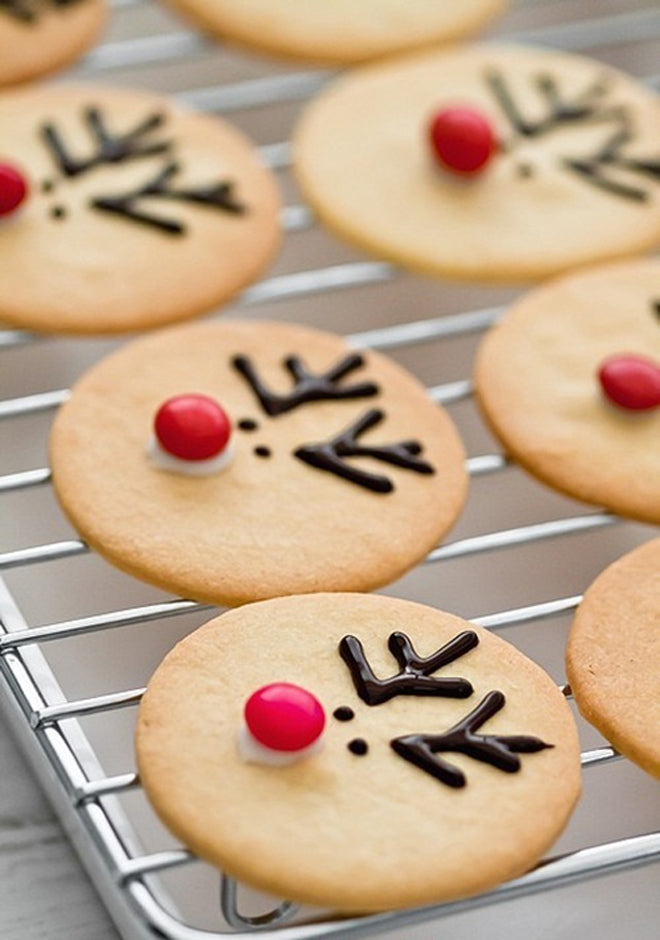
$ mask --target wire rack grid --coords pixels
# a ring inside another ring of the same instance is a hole
[[[647,865],[660,857],[660,833],[654,832],[646,779],[582,724],[587,798],[595,775],[608,775],[603,787],[614,800],[621,784],[610,769],[624,767],[624,786],[633,787],[640,810],[620,830],[610,830],[593,804],[559,847],[560,853],[526,875],[480,897],[420,910],[344,919],[251,895],[223,875],[218,897],[217,877],[162,831],[142,795],[131,759],[132,708],[139,702],[147,676],[174,641],[206,618],[209,606],[163,596],[111,571],[69,532],[52,504],[48,467],[0,473],[8,536],[22,542],[33,529],[47,540],[0,553],[0,704],[125,939],[209,940],[223,935],[250,936],[257,930],[281,939],[374,936],[427,923],[430,937],[442,921],[460,938],[460,915],[529,897],[534,920],[548,890]],[[255,312],[321,324],[347,333],[353,345],[386,350],[424,375],[456,377],[428,387],[432,399],[450,407],[474,455],[467,460],[474,490],[453,541],[432,551],[424,564],[390,590],[457,611],[492,630],[508,629],[512,639],[560,678],[565,630],[585,584],[610,560],[650,535],[648,529],[544,492],[488,447],[490,441],[474,410],[468,373],[474,344],[515,293],[427,284],[383,262],[363,260],[319,230],[310,211],[299,203],[288,175],[289,147],[279,138],[260,145],[263,158],[280,174],[289,205],[282,212],[289,239],[276,273],[243,292],[232,313],[250,317]],[[114,0],[113,36],[89,55],[75,77],[139,84],[175,93],[186,104],[228,114],[263,140],[282,126],[289,129],[300,105],[333,75],[329,70],[292,70],[217,48],[140,0]],[[615,64],[626,64],[651,87],[660,87],[660,75],[653,73],[660,41],[660,12],[655,5],[632,10],[626,1],[598,3],[598,17],[584,0],[521,0],[493,34],[573,50],[594,51]],[[68,397],[67,387],[49,387],[52,379],[70,379],[112,343],[43,339],[20,330],[0,330],[6,398],[0,402],[1,431],[11,435],[0,456],[29,461],[42,452],[52,411]],[[107,597],[122,597],[124,607],[80,616],[79,610],[104,610]],[[134,658],[141,684],[127,688],[124,679]],[[472,601],[497,612],[483,615],[470,609]],[[507,926],[508,937],[531,936]]]

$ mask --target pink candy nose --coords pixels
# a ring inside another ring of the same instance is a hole
[[[293,752],[309,747],[321,736],[325,723],[325,714],[320,702],[308,691],[298,686],[287,683],[275,683],[260,688],[251,695],[245,706],[245,721],[252,736],[262,745],[276,751]]]
[[[185,394],[171,398],[162,404],[155,417],[154,430],[159,443],[164,450],[180,459],[193,461],[210,459],[219,455],[225,448],[231,435],[231,423],[225,411],[213,398],[199,394]]]
[[[620,407],[630,410],[646,410],[660,406],[660,366],[650,359],[636,355],[617,355],[609,358],[601,365],[598,376],[602,389],[609,400]]]
[[[0,217],[8,215],[18,209],[25,199],[28,192],[28,188],[27,183],[23,175],[14,167],[8,164],[0,163]]]
[[[475,174],[483,169],[497,149],[497,144],[493,130],[487,118],[477,110],[465,107],[451,107],[436,113],[432,119],[428,130],[431,147],[436,160],[443,168],[455,173],[465,175]]]

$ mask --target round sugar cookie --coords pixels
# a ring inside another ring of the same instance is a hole
[[[93,44],[105,21],[107,12],[105,0],[3,0],[0,4],[0,86],[23,82],[56,70],[68,64]]]
[[[581,714],[591,723],[622,753],[655,777],[660,778],[660,538],[656,538],[625,555],[602,572],[586,592],[573,620],[567,650],[567,676]]]
[[[466,494],[463,446],[450,419],[413,377],[377,352],[353,352],[342,338],[300,326],[265,322],[225,321],[184,326],[133,342],[91,369],[78,383],[53,424],[51,456],[55,488],[63,508],[83,537],[110,561],[131,574],[184,596],[232,605],[277,595],[316,590],[366,590],[393,580],[423,558],[457,519]],[[159,434],[149,443],[156,413]],[[200,396],[205,400],[179,401],[179,396]]]
[[[138,769],[145,792],[166,825],[193,851],[246,883],[282,897],[346,911],[366,912],[448,900],[481,892],[530,869],[560,834],[580,793],[580,763],[576,729],[567,704],[551,677],[505,641],[454,616],[414,603],[376,595],[319,594],[281,598],[246,606],[215,619],[177,645],[153,675],[140,708],[137,730]]]
[[[513,305],[500,323],[485,336],[476,356],[475,387],[485,418],[510,455],[543,482],[575,498],[642,521],[660,523],[660,261],[639,260],[585,270],[535,289]],[[601,382],[601,370],[624,365],[618,390]],[[631,407],[624,393],[634,396],[635,390],[647,393],[646,408]]]
[[[311,102],[303,114],[294,139],[294,162],[301,189],[324,223],[365,250],[429,275],[498,283],[539,279],[575,266],[643,251],[660,241],[660,110],[655,97],[638,82],[594,60],[535,48],[479,45],[424,53],[363,68],[346,75]],[[471,157],[481,142],[471,125],[484,121],[496,146],[487,160],[473,164]],[[444,130],[433,148],[428,137],[437,116],[460,110],[459,125]],[[445,159],[447,149],[458,152],[457,159]]]
[[[435,0],[336,0],[306,0],[302,4],[297,0],[243,0],[239,3],[228,0],[169,0],[171,5],[210,33],[261,52],[322,63],[337,64],[358,62],[425,45],[451,40],[474,32],[505,8],[508,0],[464,0],[460,3],[439,3]]]
[[[238,132],[217,118],[181,111],[166,99],[134,90],[59,86],[6,93],[0,97],[0,230],[0,320],[14,326],[36,330],[73,333],[111,333],[148,328],[200,314],[221,303],[256,276],[272,256],[279,239],[279,197],[271,174],[261,165],[251,144]],[[19,173],[28,188],[24,200],[2,211],[2,174],[9,169]]]

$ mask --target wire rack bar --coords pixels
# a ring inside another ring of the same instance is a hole
[[[5,492],[19,490],[50,483],[51,479],[51,471],[47,468],[41,468],[0,476],[0,493]]]
[[[136,773],[127,773],[95,781],[90,781],[77,787],[74,796],[74,802],[77,807],[87,802],[111,795],[117,795],[139,787],[139,779]]]
[[[51,624],[22,631],[12,632],[0,637],[0,652],[7,648],[16,648],[36,642],[44,642],[74,637],[113,628],[142,623],[183,615],[188,613],[215,609],[213,605],[185,600],[177,600],[126,609],[108,613]]]
[[[69,540],[12,551],[0,554],[0,571],[29,564],[58,560],[86,553],[90,550],[82,540]]]
[[[121,883],[129,880],[169,869],[196,861],[196,857],[190,852],[184,849],[163,851],[150,855],[128,860],[122,863],[118,876]]]
[[[32,395],[11,399],[0,402],[0,419],[17,417],[53,409],[65,402],[70,396],[69,390],[64,389],[40,393]]]
[[[142,688],[95,696],[89,698],[36,709],[30,717],[30,724],[33,729],[40,728],[47,724],[74,717],[81,717],[131,706],[138,704],[146,689]]]
[[[483,616],[470,618],[471,622],[488,629],[495,629],[554,617],[574,610],[582,600],[581,594],[526,606]]]
[[[470,554],[521,545],[544,539],[583,532],[619,523],[621,519],[609,513],[603,512],[567,518],[513,528],[455,541],[432,551],[425,559],[425,563],[433,563]]]
[[[330,79],[338,74],[337,70],[316,70],[297,72],[269,77],[249,80],[226,85],[217,85],[195,89],[178,93],[175,97],[180,103],[190,107],[228,114],[238,110],[260,107],[277,102],[281,103],[305,100],[318,92]]]

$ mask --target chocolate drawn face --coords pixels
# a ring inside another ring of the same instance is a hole
[[[55,122],[49,121],[40,126],[38,133],[56,169],[57,175],[41,180],[41,192],[54,194],[59,183],[69,181],[93,172],[98,167],[115,167],[138,160],[145,161],[149,158],[157,158],[156,167],[148,160],[143,179],[138,185],[109,194],[100,192],[87,200],[88,209],[111,214],[127,221],[132,221],[168,235],[180,236],[186,234],[186,226],[180,219],[146,209],[155,202],[157,207],[164,201],[177,201],[219,210],[230,215],[242,216],[247,210],[246,205],[235,196],[234,182],[224,179],[198,186],[183,185],[177,181],[184,168],[176,157],[176,142],[169,137],[168,116],[163,113],[153,112],[133,126],[121,132],[114,131],[100,106],[89,106],[82,109],[81,120],[89,136],[90,148],[86,154],[79,156],[67,145],[64,135]],[[50,209],[51,219],[64,220],[68,215],[66,206],[57,204]]]
[[[554,747],[535,736],[476,734],[480,728],[505,707],[507,698],[500,690],[491,690],[459,721],[439,732],[408,733],[394,737],[388,743],[398,756],[422,770],[450,788],[463,789],[468,783],[466,773],[439,754],[459,753],[509,774],[517,773],[522,767],[518,754],[531,754]],[[441,698],[470,698],[474,692],[473,684],[462,678],[439,676],[435,673],[479,647],[479,638],[475,631],[467,630],[455,636],[434,653],[425,657],[418,656],[409,637],[401,631],[389,635],[388,648],[400,668],[396,674],[383,679],[377,677],[370,666],[359,638],[353,635],[343,636],[337,651],[348,668],[357,695],[369,707],[381,707],[398,696],[421,696]],[[323,706],[312,694],[295,685],[280,683],[255,691],[245,707],[246,732],[256,739],[258,751],[248,750],[242,745],[243,757],[258,763],[287,763],[310,757],[310,744],[318,745],[325,723]],[[345,747],[356,757],[365,757],[370,751],[369,743],[365,738],[351,736]],[[333,718],[340,722],[353,722],[356,714],[350,706],[342,705],[333,709]],[[280,752],[284,753],[284,760],[272,759]]]
[[[294,450],[292,455],[309,466],[330,473],[371,491],[379,493],[391,493],[395,487],[391,479],[384,475],[371,472],[347,460],[356,457],[367,457],[423,475],[435,474],[433,466],[421,458],[422,445],[413,439],[393,444],[382,444],[371,446],[361,440],[363,434],[382,423],[386,418],[385,412],[378,408],[371,408],[326,442],[304,444]],[[299,355],[288,355],[282,363],[293,379],[293,386],[289,392],[279,393],[269,389],[259,375],[251,359],[244,355],[234,356],[231,361],[233,367],[251,388],[266,418],[276,419],[295,409],[323,401],[340,401],[377,397],[380,390],[372,381],[343,382],[347,376],[365,366],[364,357],[357,353],[350,353],[323,373],[314,374],[308,369]],[[244,417],[237,420],[236,428],[252,435],[260,426],[254,418]],[[253,449],[254,456],[264,459],[272,455],[271,448],[258,443]],[[159,442],[172,452],[158,432],[157,420],[156,431]]]

